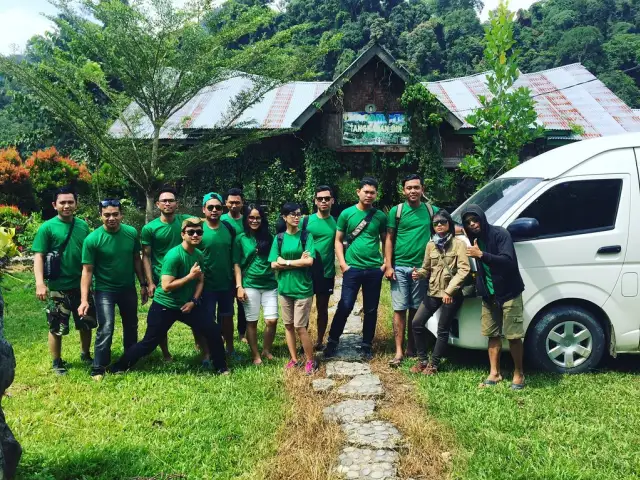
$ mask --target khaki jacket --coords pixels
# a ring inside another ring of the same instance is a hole
[[[428,296],[441,298],[445,292],[451,296],[457,293],[461,288],[465,279],[471,270],[469,260],[466,253],[467,246],[463,240],[453,237],[446,246],[446,250],[443,254],[439,252],[432,240],[427,245],[423,265],[417,272],[420,278],[429,278]],[[446,263],[454,275],[453,278],[443,263],[443,259]]]

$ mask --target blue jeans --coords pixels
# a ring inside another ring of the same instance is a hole
[[[228,316],[233,318],[234,312],[234,291],[207,291],[205,290],[202,295],[201,299],[205,317],[207,319],[211,319],[215,322],[220,323],[220,318]]]
[[[364,270],[350,267],[343,275],[341,298],[331,324],[328,341],[335,344],[339,343],[339,339],[343,332],[348,317],[353,309],[360,288],[362,288],[364,314],[362,347],[371,348],[377,323],[377,313],[382,283],[383,273],[380,268]]]
[[[111,360],[111,348],[115,322],[115,308],[117,304],[122,319],[123,333],[123,344],[125,351],[137,342],[138,325],[137,310],[138,301],[135,287],[115,292],[95,291],[94,297],[98,327],[96,333],[94,348],[94,361],[90,375],[104,374]]]

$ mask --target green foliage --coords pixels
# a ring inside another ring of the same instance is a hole
[[[304,203],[303,182],[296,171],[294,169],[284,167],[280,159],[276,157],[268,167],[261,178],[255,182],[257,183],[256,189],[262,192],[261,199],[266,201],[269,206],[268,218],[271,226],[275,226],[276,221],[280,213],[281,206],[286,202],[293,202]]]
[[[314,201],[315,187],[319,185],[328,185],[334,188],[339,177],[344,173],[342,165],[338,162],[338,158],[335,151],[320,146],[314,143],[306,148],[304,152],[304,168],[305,176],[304,185],[302,193],[302,201],[307,207],[310,212],[313,211]]]
[[[16,205],[0,205],[0,227],[11,232],[12,242],[17,246],[18,250],[22,251],[26,248],[30,248],[33,237],[30,243],[21,243],[24,241],[28,241],[28,234],[25,238],[25,231],[28,225],[29,217],[21,212]],[[0,254],[0,259],[3,257]]]
[[[22,227],[18,233],[17,232],[16,242],[23,251],[30,252],[36,234],[43,221],[41,214],[38,212],[32,212],[25,220]]]
[[[450,201],[453,194],[451,176],[444,167],[442,156],[439,128],[444,118],[443,107],[434,95],[420,84],[416,83],[408,86],[401,97],[401,104],[405,109],[411,137],[411,150],[407,157],[409,163],[417,166],[417,170],[424,180],[426,194],[432,199],[440,203]]]
[[[515,41],[513,37],[513,13],[509,12],[505,3],[501,2],[497,10],[491,14],[485,37],[485,61],[491,70],[487,78],[487,84],[491,97],[479,96],[481,107],[466,120],[478,130],[473,137],[475,149],[474,154],[466,156],[461,166],[463,172],[480,184],[516,166],[519,162],[521,148],[543,134],[543,128],[536,126],[537,116],[530,90],[524,87],[513,89],[512,87],[518,76],[518,59],[519,51],[515,48]]]
[[[7,265],[11,258],[19,255],[19,250],[16,244],[14,243],[15,229],[12,228],[0,227],[0,280],[2,277],[2,271]]]

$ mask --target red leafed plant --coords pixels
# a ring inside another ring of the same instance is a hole
[[[29,179],[29,171],[25,167],[23,161],[18,152],[15,148],[0,149],[0,187],[17,187],[21,184],[26,183]]]
[[[54,147],[32,153],[25,165],[29,171],[30,176],[33,187],[36,192],[42,192],[55,189],[61,186],[68,185],[72,185],[78,187],[87,187],[91,179],[90,173],[84,164],[79,164],[68,157],[64,157]]]

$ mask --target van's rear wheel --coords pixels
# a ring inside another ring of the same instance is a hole
[[[595,368],[601,360],[605,350],[606,337],[601,326],[592,313],[582,307],[563,305],[553,307],[543,314],[527,334],[526,344],[529,357],[541,367],[547,370],[560,373],[581,373]]]

